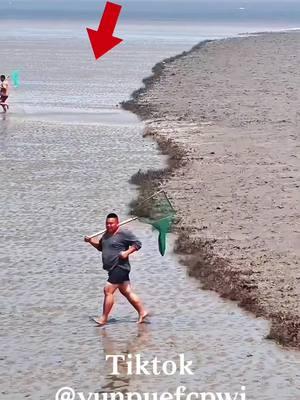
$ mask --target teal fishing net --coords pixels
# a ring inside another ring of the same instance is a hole
[[[171,203],[164,190],[160,190],[148,198],[144,200],[139,204],[135,205],[134,209],[134,213],[138,218],[142,222],[151,225],[154,229],[158,231],[158,247],[161,255],[163,256],[166,250],[167,234],[171,231],[171,227],[173,223],[175,218],[176,212]]]
[[[18,70],[16,70],[12,72],[11,76],[11,80],[14,87],[17,88],[20,86],[20,74]]]

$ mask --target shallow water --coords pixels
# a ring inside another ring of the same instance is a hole
[[[82,241],[83,236],[98,230],[106,213],[113,209],[119,212],[123,220],[126,216],[127,205],[136,191],[126,181],[139,167],[161,166],[161,158],[157,155],[154,143],[141,139],[141,125],[97,127],[64,125],[25,121],[12,123],[8,130],[1,159],[2,204],[6,205],[3,211],[1,229],[6,244],[1,250],[1,300],[2,360],[5,366],[1,373],[1,392],[5,399],[23,399],[25,394],[34,399],[50,399],[61,386],[72,386],[76,391],[90,392],[116,390],[120,388],[145,392],[173,390],[181,383],[191,391],[239,391],[244,384],[249,399],[274,399],[275,394],[281,399],[295,399],[300,396],[299,353],[284,350],[263,338],[268,332],[268,324],[242,311],[230,302],[225,302],[212,293],[200,290],[198,282],[186,276],[185,269],[170,252],[163,259],[158,253],[156,235],[145,225],[133,223],[131,227],[143,242],[143,249],[132,258],[132,281],[146,305],[154,314],[149,325],[137,327],[135,313],[119,295],[113,316],[116,321],[105,328],[95,327],[88,317],[100,311],[101,288],[105,281],[105,272],[101,270],[99,254]],[[183,352],[188,360],[192,360],[194,376],[126,376],[117,379],[107,373],[111,370],[105,362],[105,354],[140,353],[144,359],[151,360],[156,356],[162,360],[172,360]]]
[[[84,111],[78,110],[71,110],[66,108],[66,110],[53,111],[52,109],[43,109],[39,111],[38,106],[33,111],[31,108],[30,112],[25,113],[19,112],[15,112],[13,114],[2,115],[2,118],[13,118],[14,121],[24,121],[28,120],[33,121],[40,121],[54,123],[60,123],[68,125],[86,125],[93,126],[91,125],[102,126],[127,126],[133,124],[138,125],[137,117],[133,113],[124,111],[120,109],[102,108],[103,109]]]
[[[300,353],[283,349],[264,339],[269,330],[268,323],[241,310],[233,303],[222,300],[214,293],[200,290],[198,282],[186,276],[186,271],[171,251],[174,237],[170,237],[168,254],[163,258],[158,254],[156,234],[143,224],[133,223],[130,228],[142,239],[143,248],[132,257],[132,280],[137,292],[153,314],[150,325],[137,326],[135,313],[119,294],[113,314],[114,321],[105,328],[96,327],[88,318],[100,311],[102,299],[101,289],[106,279],[97,251],[83,242],[83,236],[101,229],[105,215],[112,210],[117,211],[122,219],[127,218],[128,204],[137,192],[134,186],[128,184],[128,178],[139,169],[158,168],[164,165],[165,158],[157,153],[155,144],[142,138],[142,126],[135,117],[115,108],[116,102],[129,91],[143,71],[136,71],[156,62],[162,50],[150,54],[142,67],[135,66],[135,71],[124,71],[127,80],[117,88],[111,85],[118,75],[119,61],[112,55],[114,66],[106,87],[95,66],[93,71],[96,82],[86,86],[91,99],[89,108],[79,111],[80,103],[71,95],[57,101],[58,90],[69,94],[77,69],[71,65],[80,52],[74,43],[68,47],[67,57],[62,45],[58,50],[58,61],[69,60],[71,67],[56,83],[53,73],[58,66],[50,62],[54,42],[46,50],[35,43],[26,43],[18,56],[20,60],[29,48],[37,54],[33,64],[27,63],[27,79],[22,90],[16,94],[17,104],[0,122],[0,158],[1,234],[5,241],[0,250],[2,290],[0,294],[1,306],[1,398],[15,400],[28,398],[43,400],[54,399],[56,391],[63,386],[69,386],[80,392],[103,392],[122,390],[145,392],[175,391],[177,386],[184,385],[188,391],[237,392],[246,387],[247,399],[270,400],[294,400],[300,398]],[[118,377],[111,375],[109,366],[105,361],[105,354],[141,353],[143,359],[177,360],[178,354],[184,353],[187,360],[193,360],[193,375],[128,376],[121,364],[122,375]],[[41,83],[37,83],[38,58],[43,52],[49,63]],[[77,67],[82,71],[87,67],[82,57]],[[106,60],[99,68],[108,73],[109,64]],[[74,112],[80,122],[75,125]]]

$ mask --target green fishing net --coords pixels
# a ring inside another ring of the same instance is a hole
[[[167,233],[169,233],[171,229],[171,226],[173,222],[174,216],[169,216],[165,218],[164,219],[153,222],[150,224],[159,232],[158,239],[158,243],[160,254],[163,256],[165,254],[166,248],[166,243]]]
[[[12,72],[11,76],[11,80],[14,87],[17,88],[20,86],[20,74],[18,70],[16,70]]]
[[[158,238],[158,245],[160,253],[163,256],[166,250],[166,243],[167,235],[171,230],[172,223],[174,222],[176,212],[166,194],[162,189],[156,193],[140,203],[135,205],[134,209],[134,213],[138,218],[142,222],[149,224],[159,233]]]

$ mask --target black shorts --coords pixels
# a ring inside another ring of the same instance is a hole
[[[130,281],[129,274],[130,271],[124,269],[118,266],[117,266],[108,272],[109,278],[108,277],[108,282],[112,284],[121,284],[127,281]]]

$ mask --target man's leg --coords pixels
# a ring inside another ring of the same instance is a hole
[[[148,313],[143,306],[138,296],[132,291],[131,286],[129,282],[123,282],[125,283],[119,285],[119,289],[120,291],[137,311],[139,315],[138,323],[140,323],[144,322],[144,320],[148,315]]]
[[[103,313],[100,319],[96,320],[96,321],[99,325],[103,325],[107,323],[108,317],[114,303],[114,293],[118,287],[118,285],[114,284],[108,283],[105,285],[104,290]]]
[[[8,96],[4,96],[2,95],[0,99],[0,102],[4,112],[6,113],[6,112],[9,108],[8,104],[6,104],[6,100],[8,99]]]

